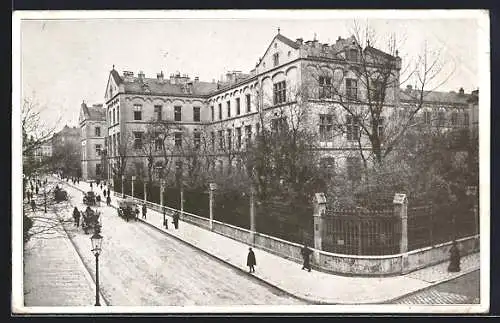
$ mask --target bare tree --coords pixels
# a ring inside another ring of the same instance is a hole
[[[376,48],[378,35],[368,26],[363,27],[355,21],[353,29],[353,36],[345,41],[344,46],[340,48],[331,65],[325,68],[319,63],[316,68],[310,70],[304,84],[311,96],[324,101],[329,101],[333,109],[345,115],[345,120],[341,120],[337,129],[348,136],[349,141],[355,143],[366,169],[369,165],[369,161],[373,161],[377,165],[381,165],[386,157],[395,149],[406,131],[414,124],[414,117],[423,107],[428,88],[435,83],[433,89],[442,84],[448,79],[449,75],[440,82],[435,82],[443,69],[444,65],[439,51],[431,51],[425,45],[422,52],[415,61],[402,66],[398,49],[400,44],[394,34],[387,36],[386,52]],[[407,107],[402,117],[389,123],[389,118],[394,112],[394,107],[399,105],[399,94],[400,86],[411,79],[417,83],[417,88],[411,93],[415,101],[415,106]]]

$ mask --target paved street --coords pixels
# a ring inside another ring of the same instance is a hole
[[[163,234],[140,222],[127,222],[118,216],[116,209],[103,205],[99,209],[102,213],[103,250],[100,258],[100,272],[101,290],[109,305],[160,306],[211,305],[256,305],[305,304],[300,301],[288,296],[273,288],[167,235]],[[90,235],[85,235],[81,229],[77,230],[70,223],[67,228],[87,266],[94,276],[95,259],[90,250]],[[82,203],[82,193],[73,188],[67,188],[71,197],[71,202],[82,211],[85,207]],[[64,216],[72,217],[69,209]]]
[[[480,276],[480,271],[477,270],[447,282],[445,282],[424,290],[404,297],[394,302],[394,304],[479,304],[480,290],[479,286]]]

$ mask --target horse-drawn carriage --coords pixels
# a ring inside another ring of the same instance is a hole
[[[84,194],[83,201],[83,203],[87,205],[92,206],[96,205],[96,196],[94,192],[92,191],[88,191],[88,192]]]
[[[62,189],[58,186],[56,186],[54,190],[54,198],[56,202],[59,202],[68,200],[68,196],[66,191]]]
[[[99,221],[100,216],[100,212],[98,212],[93,210],[88,206],[86,210],[82,213],[82,227],[85,233],[86,234],[97,229],[100,230],[101,225]]]
[[[135,219],[136,215],[135,211],[136,207],[134,200],[130,198],[126,198],[119,201],[117,211],[119,216],[123,218],[128,222],[131,219]]]

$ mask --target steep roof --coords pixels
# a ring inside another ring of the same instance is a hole
[[[453,104],[467,104],[468,99],[472,96],[469,94],[462,94],[454,92],[425,91],[424,92],[424,96],[423,98],[424,102],[444,103]],[[400,100],[403,101],[410,102],[415,101],[415,98],[419,97],[419,91],[414,89],[400,89]]]
[[[112,76],[114,80],[117,85],[121,84],[123,81],[121,77],[117,71],[113,68],[110,73],[111,73]]]
[[[190,82],[192,85],[191,92],[185,90],[191,85],[185,84],[172,84],[166,79],[162,81],[151,78],[145,78],[141,79],[134,77],[132,81],[123,80],[125,91],[125,93],[149,93],[159,95],[204,96],[209,94],[215,90],[217,90],[217,83],[197,81]]]
[[[396,57],[389,54],[385,52],[374,47],[368,46],[363,50],[366,52],[370,52],[378,56],[381,56],[385,58],[390,60],[394,60]]]
[[[281,34],[278,34],[274,37],[278,39],[289,46],[295,49],[299,49],[299,45],[294,41],[286,37]]]
[[[90,107],[87,107],[88,113],[88,118],[89,120],[104,121],[105,121],[106,114],[105,116],[105,110],[103,109],[102,104],[97,104],[99,105],[94,105]]]

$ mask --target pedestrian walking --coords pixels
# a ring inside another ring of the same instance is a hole
[[[37,184],[36,189],[36,193],[38,196],[39,192],[39,188]]]
[[[173,215],[173,221],[175,229],[178,229],[179,217],[179,212],[177,211],[175,211]]]
[[[140,212],[138,207],[136,205],[135,212],[136,216],[135,217],[136,222],[138,218]]]
[[[111,200],[110,196],[108,195],[106,200],[107,206],[110,206]]]
[[[304,244],[304,246],[301,250],[301,252],[303,259],[303,265],[302,270],[306,269],[310,272],[311,271],[310,260],[310,254],[313,252],[308,248],[307,244]]]
[[[35,212],[36,204],[34,199],[32,199],[31,202],[32,211]]]
[[[145,219],[146,219],[147,209],[145,202],[142,207],[142,218]]]
[[[452,246],[449,252],[450,252],[450,263],[448,269],[449,272],[459,272],[460,270],[460,252],[458,248],[457,244],[455,240],[453,240]]]
[[[96,200],[97,204],[100,208],[101,198],[99,194],[98,194],[97,193]]]
[[[94,183],[90,182],[90,187],[91,191],[93,188],[93,184]]]
[[[101,182],[100,186],[101,192],[103,190],[103,186]]]
[[[103,192],[104,197],[106,197],[106,193],[107,193],[106,189],[104,189]]]
[[[166,209],[167,208],[163,207],[163,219],[164,219],[163,224],[166,230],[167,228],[168,230],[168,219],[166,217]]]
[[[254,267],[256,264],[256,260],[255,255],[251,247],[250,246],[249,251],[247,257],[247,265],[249,268],[249,273],[254,273],[255,271]]]
[[[79,227],[79,223],[80,213],[76,206],[75,205],[73,212],[73,217],[75,222],[75,226]]]

